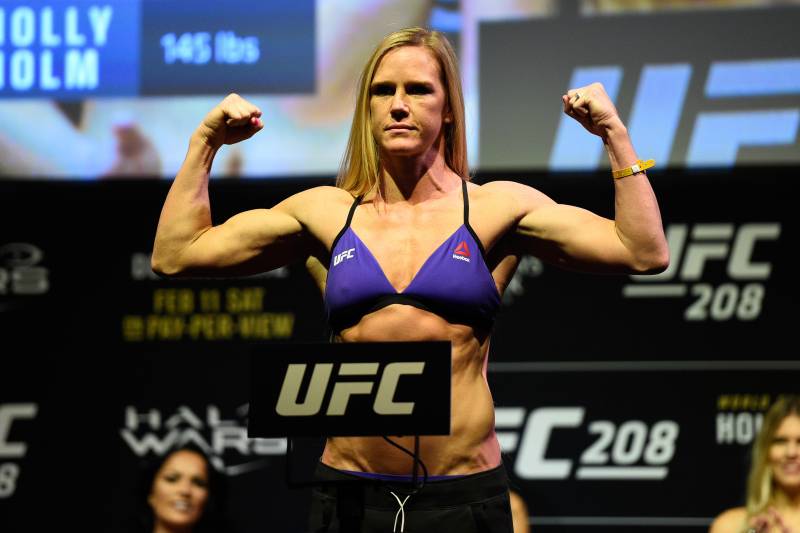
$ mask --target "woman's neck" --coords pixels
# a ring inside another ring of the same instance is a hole
[[[461,179],[446,164],[443,157],[436,156],[427,161],[413,158],[405,158],[385,159],[382,163],[381,174],[377,194],[381,201],[388,204],[403,202],[414,204],[427,200],[444,196],[460,183]]]
[[[179,527],[171,527],[164,523],[157,520],[153,529],[153,533],[191,533],[193,527],[189,526],[183,528]]]
[[[778,509],[791,509],[796,512],[800,512],[800,490],[788,491],[784,489],[776,489],[773,498],[774,506]]]

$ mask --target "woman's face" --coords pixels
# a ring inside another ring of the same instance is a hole
[[[774,482],[785,490],[800,491],[800,416],[793,414],[786,417],[780,424],[773,438],[769,452],[769,461],[772,469]]]
[[[157,523],[177,528],[191,527],[201,518],[208,496],[208,474],[204,458],[192,451],[183,450],[174,453],[166,460],[157,473],[152,486],[148,501],[152,509]]]
[[[383,155],[414,156],[427,156],[442,131],[443,123],[450,120],[446,104],[446,94],[440,78],[439,64],[432,52],[422,46],[401,46],[386,53],[380,61],[370,86],[370,105],[372,133]]]

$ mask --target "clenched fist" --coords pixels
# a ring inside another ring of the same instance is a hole
[[[233,144],[249,138],[262,129],[264,125],[260,119],[262,113],[259,108],[237,94],[231,93],[207,114],[194,134],[210,146],[216,149],[225,144]]]
[[[586,86],[570,90],[562,97],[563,109],[565,113],[576,120],[586,129],[593,134],[605,138],[612,129],[623,126],[616,109],[601,83],[596,82]]]

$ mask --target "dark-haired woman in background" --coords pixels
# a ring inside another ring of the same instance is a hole
[[[221,476],[215,471],[208,458],[202,450],[194,446],[185,446],[174,450],[150,464],[145,469],[139,490],[137,516],[136,522],[131,529],[143,533],[215,533],[225,531],[222,509],[224,500],[224,488]]]

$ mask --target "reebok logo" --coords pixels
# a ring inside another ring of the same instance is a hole
[[[465,241],[461,241],[458,245],[453,253],[452,258],[454,259],[461,260],[466,262],[470,262],[469,258],[470,254],[468,247]]]

